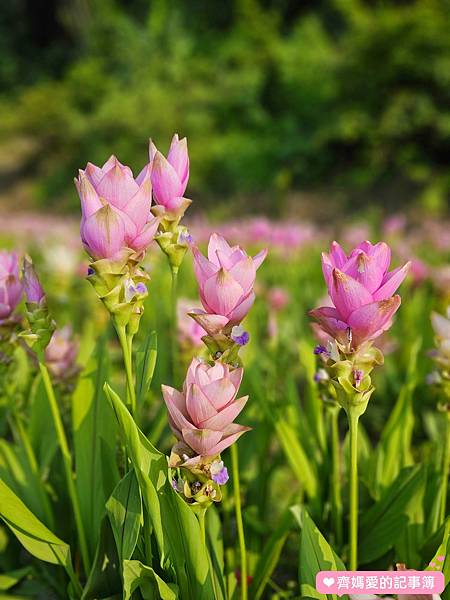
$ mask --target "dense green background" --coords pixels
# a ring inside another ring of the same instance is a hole
[[[450,187],[450,0],[393,1],[325,0],[8,0],[0,6],[0,199],[18,205],[44,206],[52,203],[62,210],[75,208],[78,202],[70,184],[76,169],[89,161],[102,162],[113,152],[138,170],[146,159],[146,140],[151,135],[164,152],[174,131],[189,137],[192,173],[188,194],[203,206],[221,206],[221,215],[228,216],[239,197],[245,209],[280,215],[301,204],[304,197],[333,198],[351,208],[374,201],[390,207],[417,203],[428,209],[444,209]]]

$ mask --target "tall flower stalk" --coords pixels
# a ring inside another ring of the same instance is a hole
[[[349,570],[356,570],[358,565],[358,428],[360,417],[365,411],[374,389],[370,375],[374,367],[383,363],[383,354],[373,344],[374,340],[391,326],[393,317],[402,300],[394,293],[407,275],[409,263],[388,273],[391,257],[391,251],[388,245],[382,242],[374,245],[365,240],[347,256],[339,244],[333,241],[329,254],[322,254],[322,268],[329,295],[333,305],[312,310],[310,314],[316,321],[323,335],[330,338],[326,346],[317,346],[315,353],[320,356],[328,384],[337,403],[345,410],[348,421],[350,443],[349,464]]]
[[[36,354],[42,379],[46,393],[58,442],[62,457],[66,483],[74,515],[80,548],[81,557],[85,574],[89,574],[90,566],[90,560],[85,529],[83,524],[78,496],[76,491],[72,459],[62,419],[50,376],[45,361],[45,352],[56,328],[48,308],[46,296],[40,282],[30,258],[25,258],[23,269],[23,284],[26,300],[27,316],[29,324],[29,329],[19,334]]]
[[[265,251],[254,260],[238,247],[231,248],[223,238],[214,234],[210,239],[207,259],[194,247],[194,264],[204,310],[195,310],[188,314],[206,331],[202,339],[210,352],[211,358],[209,362],[194,358],[188,370],[182,391],[166,386],[162,387],[163,395],[169,414],[169,423],[178,441],[172,449],[169,465],[174,471],[173,487],[195,511],[198,517],[203,540],[206,544],[205,515],[208,506],[222,499],[221,487],[228,481],[228,471],[221,458],[221,453],[230,446],[236,521],[240,549],[241,599],[247,600],[248,594],[247,573],[247,558],[242,511],[242,501],[239,480],[239,464],[236,440],[250,428],[233,422],[247,403],[248,397],[237,397],[243,374],[239,356],[239,349],[249,341],[249,335],[240,325],[254,301],[253,289],[257,268],[265,258]]]
[[[130,168],[113,156],[100,168],[89,162],[84,170],[80,170],[75,183],[80,196],[82,213],[80,231],[83,244],[91,259],[87,277],[110,314],[121,346],[126,375],[127,403],[132,413],[136,412],[136,397],[133,370],[132,349],[133,339],[138,330],[143,311],[149,277],[139,266],[158,229],[160,218],[151,214],[152,195],[151,164],[147,164],[135,179]]]

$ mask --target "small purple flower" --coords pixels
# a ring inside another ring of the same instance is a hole
[[[314,349],[314,351],[313,351],[315,355],[328,354],[329,354],[326,348],[322,345],[317,345]]]
[[[223,461],[215,461],[211,464],[210,468],[212,479],[214,482],[220,485],[225,485],[229,479],[227,468],[224,466]]]
[[[320,369],[315,373],[313,378],[316,383],[321,383],[327,381],[329,378],[329,376],[325,369]]]
[[[179,234],[178,239],[178,244],[181,245],[191,246],[194,243],[194,239],[190,233],[186,230],[182,230]]]
[[[140,282],[136,285],[136,291],[140,294],[142,295],[147,293],[147,288],[144,283]]]
[[[231,335],[231,339],[236,343],[241,346],[242,346],[246,345],[249,341],[250,337],[248,332],[241,326],[235,326],[232,328]]]
[[[88,276],[90,276],[94,274],[95,273],[94,269],[90,266],[88,266],[87,273]]]
[[[353,371],[353,375],[354,379],[355,387],[359,387],[364,376],[364,372],[361,370],[357,369]]]

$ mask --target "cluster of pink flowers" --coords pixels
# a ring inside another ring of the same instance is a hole
[[[367,240],[357,246],[348,256],[337,242],[333,242],[329,254],[323,253],[322,258],[323,274],[333,306],[327,306],[312,310],[310,314],[318,323],[323,331],[341,344],[355,349],[365,342],[375,339],[390,327],[393,316],[400,306],[401,300],[399,295],[394,294],[408,273],[409,263],[388,273],[391,257],[391,251],[388,245],[383,242],[373,245]]]
[[[80,170],[75,182],[81,201],[82,216],[80,230],[84,247],[93,260],[108,258],[113,259],[125,248],[129,248],[138,255],[142,254],[153,240],[157,231],[161,218],[167,213],[176,213],[186,208],[190,201],[183,197],[189,177],[189,163],[186,138],[180,140],[176,134],[172,141],[167,160],[150,141],[150,160],[135,179],[130,167],[122,164],[115,156],[111,156],[101,168],[89,162],[84,170]],[[155,212],[157,216],[152,216],[152,196],[157,206]]]

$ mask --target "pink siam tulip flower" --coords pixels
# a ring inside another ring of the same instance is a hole
[[[81,224],[81,237],[86,250],[93,259],[113,258],[124,248],[129,248],[138,253],[144,252],[153,239],[158,227],[159,219],[151,216],[150,212],[152,195],[151,174],[151,166],[147,164],[135,180],[130,167],[121,164],[114,155],[100,168],[89,162],[84,171],[80,170],[75,183],[80,196],[82,213]]]
[[[45,294],[38,277],[33,264],[29,258],[25,257],[23,263],[23,286],[27,303],[34,304],[40,304],[43,299],[45,299]]]
[[[77,373],[78,369],[76,362],[78,351],[78,344],[72,339],[72,331],[70,327],[65,327],[54,332],[49,344],[45,350],[45,360],[48,368],[54,377],[61,380],[68,379]]]
[[[409,263],[390,272],[388,270],[391,258],[391,251],[388,245],[382,242],[374,245],[365,240],[347,256],[337,242],[332,242],[330,254],[323,254],[322,261],[323,273],[334,307],[323,307],[310,311],[310,315],[317,321],[323,330],[340,343],[348,345],[355,349],[363,343],[378,337],[391,326],[392,318],[401,303],[400,295],[393,295],[406,276],[410,265]]]
[[[189,177],[189,159],[186,138],[179,139],[178,134],[174,134],[167,157],[166,159],[158,150],[151,140],[150,142],[149,155],[152,166],[151,179],[153,187],[153,193],[156,204],[164,208],[165,212],[176,214],[183,213],[191,201],[184,197]]]
[[[169,422],[172,429],[177,438],[182,441],[201,457],[208,457],[218,455],[232,444],[245,432],[251,428],[232,423],[245,406],[248,396],[236,399],[243,374],[242,368],[231,370],[227,364],[217,362],[212,366],[194,357],[188,370],[182,393],[173,388],[163,385],[162,391],[169,413]]]
[[[274,287],[269,289],[267,296],[268,301],[269,305],[272,310],[277,312],[283,310],[287,305],[289,303],[290,297],[289,293],[283,288],[279,287]]]
[[[1,251],[0,254],[0,322],[9,318],[20,301],[22,296],[23,288],[22,284],[19,278],[19,266],[17,254],[13,252]]]
[[[267,250],[262,250],[253,258],[238,246],[230,247],[224,238],[215,233],[211,236],[208,246],[208,258],[202,255],[198,248],[193,247],[195,273],[199,286],[200,296],[204,311],[195,311],[192,316],[210,335],[214,335],[226,327],[240,324],[252,306],[255,298],[254,287],[257,270],[264,260],[267,254]]]

